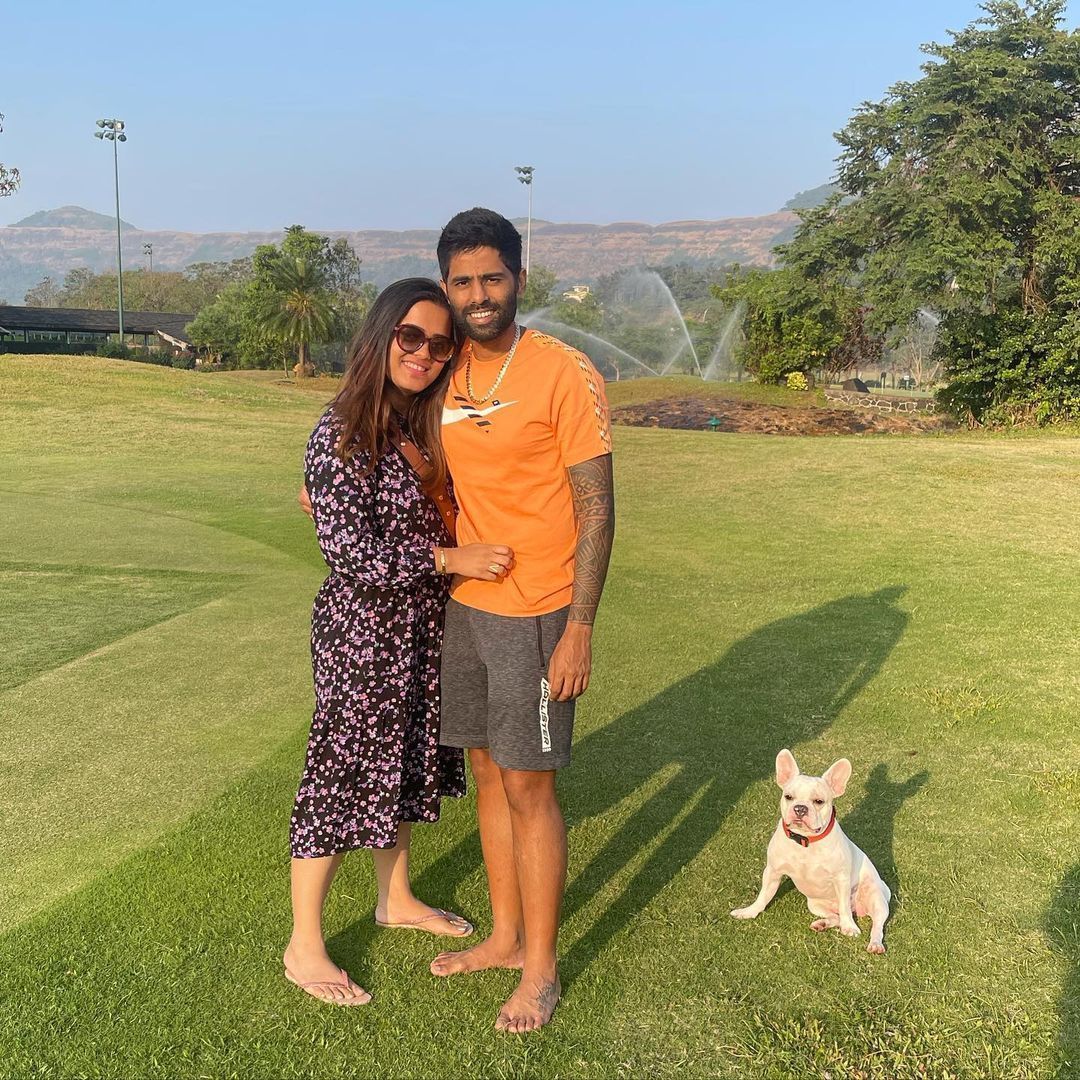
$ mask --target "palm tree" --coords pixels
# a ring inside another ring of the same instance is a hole
[[[303,258],[281,257],[269,274],[271,289],[267,296],[265,314],[266,328],[286,345],[296,345],[298,352],[298,372],[304,376],[314,375],[314,367],[310,358],[310,344],[330,338],[333,326],[334,310],[321,272]]]

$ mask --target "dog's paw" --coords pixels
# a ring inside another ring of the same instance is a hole
[[[825,918],[821,918],[813,921],[810,925],[811,929],[816,932],[822,932],[837,924],[836,923]]]
[[[860,936],[861,932],[859,928],[855,923],[852,923],[848,926],[842,925],[839,928],[841,933],[850,937],[856,937]]]
[[[737,919],[743,919],[743,920],[756,918],[757,913],[750,907],[743,907],[745,908],[735,909],[730,912],[731,916]]]
[[[867,951],[872,954],[879,954],[877,955],[885,954],[886,949],[883,943],[871,941],[867,947]]]

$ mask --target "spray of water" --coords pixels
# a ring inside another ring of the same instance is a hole
[[[656,376],[659,372],[625,350],[599,336],[551,318],[549,314],[551,308],[544,308],[530,313],[520,321],[525,325],[551,334],[586,353],[600,372],[605,378],[610,370],[618,379],[625,374],[620,362],[628,362],[639,370],[634,373]]]
[[[610,304],[610,312],[621,324],[631,330],[643,330],[659,337],[661,341],[668,337],[673,338],[673,344],[658,365],[660,375],[669,374],[675,365],[688,356],[698,377],[702,375],[702,369],[685,321],[669,288],[660,276],[654,271],[639,269],[624,274],[619,280]]]
[[[745,301],[739,301],[723,320],[719,337],[704,372],[703,378],[722,381],[733,381],[742,376],[742,366],[735,359],[735,352],[742,339],[742,326],[746,311]]]

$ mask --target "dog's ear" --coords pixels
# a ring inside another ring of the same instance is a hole
[[[799,768],[793,754],[786,748],[779,752],[776,759],[776,782],[782,789],[792,779],[799,774]]]
[[[843,795],[852,772],[852,766],[849,760],[845,758],[837,761],[825,772],[822,779],[837,797]]]

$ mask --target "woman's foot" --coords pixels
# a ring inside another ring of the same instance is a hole
[[[550,978],[537,980],[523,977],[517,988],[501,1009],[495,1024],[496,1030],[517,1034],[521,1034],[537,1030],[549,1022],[561,996],[561,985],[557,974]]]
[[[435,908],[420,901],[414,897],[403,903],[388,903],[385,908],[377,906],[375,910],[375,921],[378,926],[386,928],[405,928],[416,929],[440,936],[463,937],[472,934],[474,930],[473,925],[461,916],[440,908]]]
[[[489,937],[471,948],[460,951],[450,951],[439,954],[431,963],[430,970],[435,976],[442,976],[486,970],[494,968],[520,970],[524,963],[524,952],[520,943],[516,941],[509,945]]]
[[[319,1000],[345,1006],[363,1005],[371,1001],[371,994],[350,979],[346,972],[331,960],[325,950],[303,949],[290,943],[283,958],[286,978],[310,995]]]

